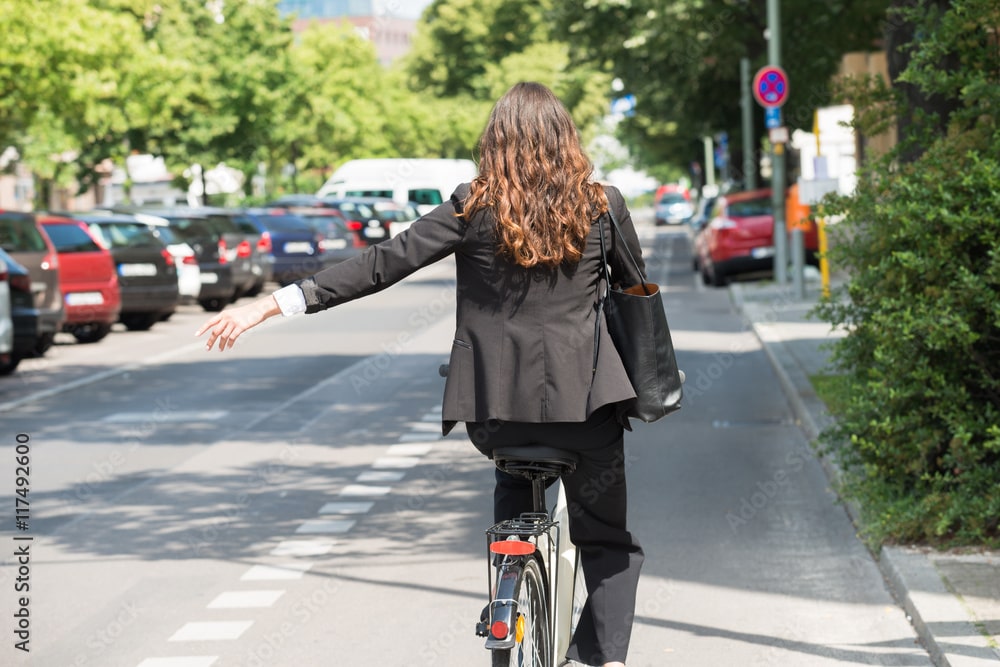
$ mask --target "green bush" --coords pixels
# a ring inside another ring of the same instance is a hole
[[[864,169],[855,195],[830,202],[830,212],[846,216],[832,258],[851,275],[846,287],[817,309],[822,318],[849,331],[834,347],[834,361],[847,383],[846,400],[837,408],[837,423],[824,436],[827,452],[835,455],[845,472],[842,493],[858,501],[865,512],[864,529],[873,542],[917,542],[936,545],[1000,545],[1000,160],[1000,134],[997,127],[997,79],[1000,69],[995,34],[968,35],[976,26],[996,25],[997,6],[982,0],[956,0],[944,15],[923,14],[923,37],[904,76],[908,82],[930,95],[950,91],[960,102],[945,120],[946,134],[928,141],[926,130],[939,119],[919,117],[901,144],[912,151],[905,139],[918,137],[922,151],[912,162],[898,163],[898,153]],[[956,57],[960,67],[945,71],[928,66],[943,52]],[[992,89],[979,80],[992,78]]]

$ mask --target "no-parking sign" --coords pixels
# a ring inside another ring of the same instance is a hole
[[[764,107],[781,107],[787,99],[789,88],[788,78],[783,69],[777,66],[764,66],[756,73],[752,85],[752,92],[757,102]]]

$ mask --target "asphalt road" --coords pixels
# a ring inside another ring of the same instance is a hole
[[[44,359],[25,361],[16,376],[0,381],[0,496],[9,513],[0,538],[0,616],[7,619],[0,664],[48,667],[218,667],[486,665],[489,658],[472,632],[487,593],[483,530],[489,522],[492,470],[461,432],[440,439],[439,412],[443,381],[436,372],[450,350],[454,303],[453,266],[447,259],[385,292],[320,315],[277,320],[244,337],[231,353],[206,352],[192,334],[207,314],[188,306],[148,333],[117,331],[96,346],[61,342]],[[704,289],[691,271],[688,239],[681,229],[641,228],[651,277],[661,283],[680,363],[689,378],[683,410],[627,435],[631,523],[646,552],[629,665],[698,667],[783,665],[800,667],[858,664],[928,666],[932,663],[831,491],[757,340],[730,304],[727,290]],[[31,463],[20,515],[16,505],[17,434]],[[15,530],[16,517],[29,521],[26,530]]]

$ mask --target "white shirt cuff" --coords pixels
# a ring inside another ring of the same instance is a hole
[[[273,296],[282,313],[283,316],[289,316],[306,312],[307,308],[303,292],[299,286],[295,284],[290,284],[274,292]]]

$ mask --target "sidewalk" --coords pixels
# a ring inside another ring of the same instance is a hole
[[[1000,667],[1000,584],[1000,551],[961,555],[924,549],[892,546],[883,548],[878,558],[878,565],[897,599],[903,607],[937,667]],[[837,336],[824,321],[807,316],[820,296],[819,282],[807,281],[804,299],[796,299],[791,284],[783,288],[773,283],[755,282],[733,283],[729,289],[734,303],[753,328],[780,379],[796,418],[809,439],[813,440],[830,422],[830,417],[811,385],[809,377],[827,371],[828,346]],[[838,472],[831,463],[824,461],[828,476],[835,478]],[[857,508],[847,505],[848,510],[857,525]]]

